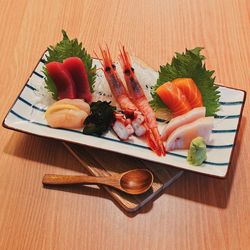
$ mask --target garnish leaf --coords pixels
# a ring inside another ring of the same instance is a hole
[[[67,34],[64,30],[62,30],[63,38],[63,39],[54,46],[49,46],[48,49],[48,55],[46,55],[45,64],[55,61],[58,62],[63,62],[66,58],[71,57],[79,57],[83,62],[86,68],[87,73],[91,92],[95,91],[94,90],[94,84],[96,76],[96,67],[92,65],[92,60],[91,56],[87,53],[86,49],[83,47],[81,42],[79,43],[77,39],[74,39],[70,40]],[[46,67],[44,67],[43,71],[45,75],[45,79],[46,87],[51,94],[54,99],[57,99],[57,92],[55,84],[51,78],[49,76]]]
[[[206,116],[213,116],[218,110],[220,105],[219,104],[220,93],[218,90],[218,86],[214,84],[215,77],[213,77],[214,71],[207,70],[204,62],[205,57],[202,55],[200,53],[203,48],[198,47],[191,50],[186,49],[185,53],[176,53],[175,58],[174,56],[170,64],[167,63],[165,66],[160,66],[159,77],[156,84],[153,89],[151,93],[153,99],[152,99],[150,103],[152,107],[155,111],[162,108],[167,106],[162,102],[160,98],[156,93],[156,89],[164,83],[170,81],[172,81],[177,78],[192,78],[196,84],[202,95],[203,103],[206,108]]]

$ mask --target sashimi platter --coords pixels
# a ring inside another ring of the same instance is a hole
[[[91,57],[81,43],[76,39],[70,39],[64,30],[63,39],[55,45],[50,46],[42,56],[18,97],[6,116],[2,126],[23,132],[111,151],[159,163],[164,167],[170,166],[219,177],[225,177],[230,165],[245,101],[246,93],[242,90],[230,88],[215,83],[214,71],[206,69],[205,58],[202,54],[202,48],[187,49],[183,52],[173,54],[172,61],[163,65],[156,71],[135,57],[131,56],[126,46],[120,46],[118,55],[111,55],[107,44],[95,52],[95,58]]]

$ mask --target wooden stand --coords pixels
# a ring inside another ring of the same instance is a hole
[[[173,168],[159,164],[151,162],[138,159],[137,158],[123,155],[98,149],[95,149],[74,144],[63,143],[69,151],[82,165],[86,169],[88,173],[94,176],[106,176],[127,171],[131,169],[138,168],[148,168],[154,175],[154,182],[151,189],[145,193],[141,195],[128,195],[122,192],[116,190],[109,187],[104,187],[105,189],[122,208],[127,212],[136,212],[146,204],[156,198],[158,194],[171,184],[178,178],[182,175],[183,171]]]

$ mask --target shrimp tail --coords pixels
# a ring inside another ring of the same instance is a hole
[[[105,49],[100,48],[103,60],[102,64],[105,77],[110,87],[112,93],[124,114],[132,118],[132,124],[134,131],[135,135],[139,137],[145,136],[148,145],[158,156],[165,155],[165,149],[162,142],[157,128],[157,124],[155,118],[151,119],[151,117],[155,117],[153,111],[149,105],[147,100],[141,87],[134,73],[134,70],[131,66],[131,62],[130,58],[123,45],[121,51],[120,58],[127,86],[127,90],[116,71],[116,67],[112,60],[108,47]],[[123,129],[125,126],[118,120],[114,127],[114,128],[120,139],[126,139],[127,136]],[[143,109],[144,104],[147,106]]]
[[[157,126],[156,117],[154,112],[150,106],[141,86],[135,74],[134,69],[131,64],[131,59],[129,55],[124,46],[120,49],[120,62],[123,69],[124,76],[130,96],[140,112],[142,113],[145,118],[145,123],[147,127],[147,136],[146,134],[148,144],[153,151],[160,155],[165,155],[166,151],[160,136]]]
[[[159,149],[163,156],[167,155],[166,154],[166,150],[165,148],[162,140],[158,130],[157,127],[153,127],[155,128],[152,128],[152,131],[155,141],[156,139],[157,145],[159,148]]]
[[[147,131],[145,135],[147,143],[149,146],[158,156],[165,155],[165,149],[161,149],[163,148],[159,147],[159,143],[156,141],[154,133],[151,129],[147,129]]]

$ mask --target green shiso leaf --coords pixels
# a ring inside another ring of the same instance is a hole
[[[150,103],[153,109],[156,111],[161,108],[166,108],[166,105],[162,102],[160,98],[156,93],[156,89],[164,83],[173,80],[177,78],[192,78],[196,84],[202,95],[203,103],[206,108],[206,116],[213,116],[218,110],[220,105],[219,103],[220,93],[218,90],[218,86],[214,84],[215,77],[213,77],[214,71],[207,70],[204,62],[205,58],[201,53],[202,47],[198,47],[191,50],[186,49],[185,53],[176,53],[175,57],[172,58],[171,64],[167,64],[163,66],[160,66],[159,77],[156,84],[153,89],[151,93],[153,99]]]
[[[46,55],[45,64],[55,61],[59,62],[63,62],[66,58],[71,57],[79,57],[83,62],[86,68],[87,73],[91,92],[93,92],[94,88],[94,84],[96,76],[96,67],[92,65],[92,60],[91,56],[87,53],[86,49],[83,47],[81,42],[79,43],[77,39],[74,39],[70,40],[67,34],[64,30],[62,30],[63,38],[63,39],[54,46],[49,46],[47,52],[48,50],[48,55]],[[54,99],[57,99],[57,92],[56,87],[53,81],[49,76],[46,67],[44,67],[43,71],[45,75],[45,79],[46,87],[51,94]]]

